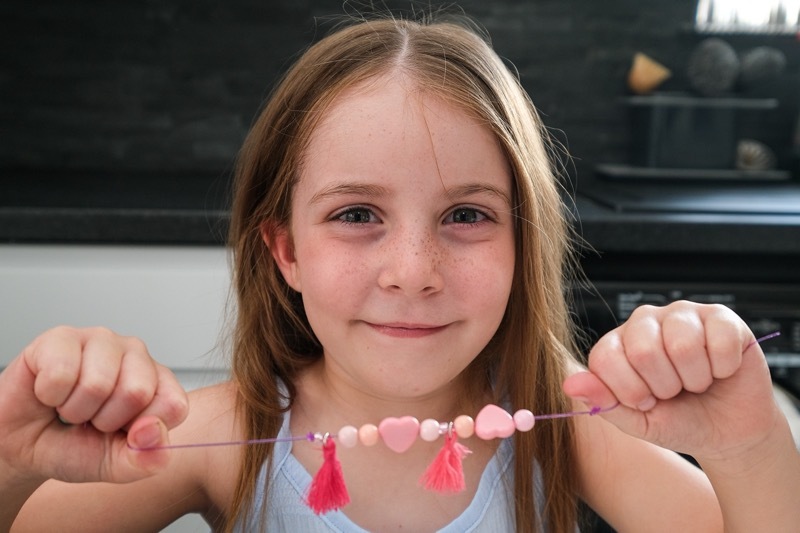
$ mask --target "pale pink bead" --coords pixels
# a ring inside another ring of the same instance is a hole
[[[519,431],[524,432],[530,431],[535,425],[535,418],[533,414],[530,410],[524,409],[520,409],[514,413],[513,417],[516,429]]]
[[[351,425],[347,425],[340,429],[337,435],[338,442],[344,447],[349,448],[355,447],[358,442],[359,437],[358,433],[358,429]]]
[[[420,436],[422,440],[429,442],[436,441],[440,434],[440,425],[438,421],[433,419],[424,419],[420,425]]]
[[[474,420],[470,416],[466,415],[459,415],[453,422],[453,427],[455,431],[459,438],[465,439],[471,437],[474,433]]]
[[[365,424],[359,428],[358,433],[358,438],[362,445],[367,446],[374,446],[379,441],[379,436],[378,427],[373,424]]]

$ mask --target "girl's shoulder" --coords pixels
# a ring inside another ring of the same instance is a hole
[[[170,442],[175,445],[190,444],[207,444],[231,442],[242,440],[243,435],[236,416],[236,390],[234,382],[227,381],[213,385],[194,390],[189,393],[189,414],[185,422],[170,432]],[[217,518],[223,509],[228,508],[238,480],[239,466],[242,455],[242,446],[226,445],[188,448],[180,448],[173,450],[173,460],[177,460],[191,470],[196,479],[196,483],[205,492],[209,506],[207,518]]]

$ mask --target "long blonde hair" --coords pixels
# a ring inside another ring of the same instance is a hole
[[[443,98],[481,120],[493,130],[507,154],[514,173],[516,261],[512,292],[503,321],[493,339],[470,366],[466,378],[482,384],[492,382],[498,401],[543,412],[569,411],[570,405],[559,388],[574,350],[566,294],[571,262],[569,228],[554,172],[549,138],[526,92],[476,27],[465,18],[416,21],[382,18],[345,25],[307,50],[281,80],[248,135],[237,163],[230,234],[238,315],[234,334],[232,370],[238,392],[237,411],[247,439],[275,437],[281,425],[283,414],[295,395],[294,381],[299,372],[321,357],[321,347],[307,321],[299,296],[285,284],[262,239],[262,227],[289,227],[292,192],[298,179],[309,137],[328,106],[340,93],[355,84],[400,68],[429,92]],[[552,531],[573,531],[576,523],[576,483],[572,422],[542,423],[531,434],[516,434],[514,491],[517,531],[535,531],[546,525]],[[247,447],[243,454],[237,490],[227,514],[226,531],[254,512],[255,487],[261,468],[271,457],[272,445]],[[544,516],[537,516],[533,468],[536,460],[541,468],[544,494]]]

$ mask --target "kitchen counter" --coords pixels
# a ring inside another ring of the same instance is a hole
[[[225,175],[181,172],[130,172],[5,170],[0,174],[0,242],[11,243],[136,244],[177,244],[218,245],[224,243],[229,218],[227,209],[229,180]]]
[[[580,220],[579,227],[585,240],[601,252],[668,253],[672,252],[695,253],[800,254],[800,184],[763,185],[653,184],[622,184],[598,181],[584,191],[580,191],[576,200],[576,209]]]

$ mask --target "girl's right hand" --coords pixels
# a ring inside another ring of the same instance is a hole
[[[143,448],[167,444],[167,430],[181,423],[188,413],[188,400],[185,392],[169,370],[152,359],[143,343],[136,338],[120,336],[102,328],[76,329],[59,326],[38,336],[0,375],[0,477],[7,483],[35,483],[50,479],[72,482],[100,481],[118,483],[131,482],[148,476],[165,467],[170,456],[167,450],[136,452],[131,447]]]

